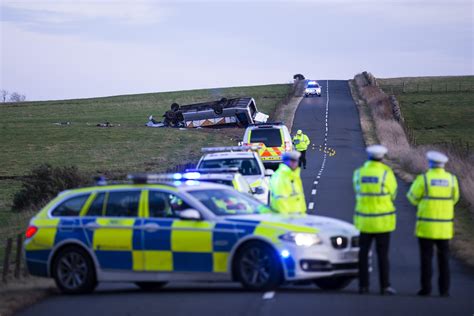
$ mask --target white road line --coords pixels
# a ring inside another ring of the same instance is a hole
[[[329,104],[329,81],[327,81],[326,88],[326,99],[325,120],[325,125],[324,144],[321,146],[320,144],[320,151],[323,147],[323,158],[320,170],[317,174],[316,180],[314,181],[314,185],[318,185],[320,179],[324,170],[327,157],[327,152],[328,146],[327,148],[328,134],[328,126]],[[314,202],[310,202],[308,206],[308,209],[313,210],[314,208]],[[311,193],[312,195],[316,195],[317,191],[316,189],[313,189]]]
[[[273,291],[269,291],[271,292],[265,292],[262,297],[262,299],[267,300],[273,299],[275,294],[275,292]]]

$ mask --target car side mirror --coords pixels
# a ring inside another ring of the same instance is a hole
[[[274,173],[274,171],[270,169],[266,169],[265,172],[265,176],[272,176]]]
[[[186,209],[180,212],[179,213],[179,218],[185,220],[201,220],[201,215],[197,210],[193,209]]]
[[[259,186],[254,188],[253,189],[253,194],[255,194],[259,195],[265,193],[265,191],[263,187]]]

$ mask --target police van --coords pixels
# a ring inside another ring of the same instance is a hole
[[[278,164],[282,162],[282,155],[286,152],[293,151],[294,149],[290,133],[287,127],[281,122],[275,122],[273,123],[255,124],[246,128],[244,135],[242,145],[247,146],[255,145],[260,146],[258,153],[265,166],[269,168],[276,169]]]

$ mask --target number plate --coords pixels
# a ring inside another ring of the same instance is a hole
[[[339,258],[343,260],[354,260],[354,261],[358,259],[358,252],[351,251],[349,252],[344,252],[339,255]]]

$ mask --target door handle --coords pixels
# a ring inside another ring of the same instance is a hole
[[[98,223],[94,222],[90,222],[85,225],[85,227],[86,229],[91,230],[95,230],[101,227]]]
[[[160,226],[158,224],[154,223],[147,223],[143,225],[143,229],[147,232],[155,232],[159,230],[160,228]]]

